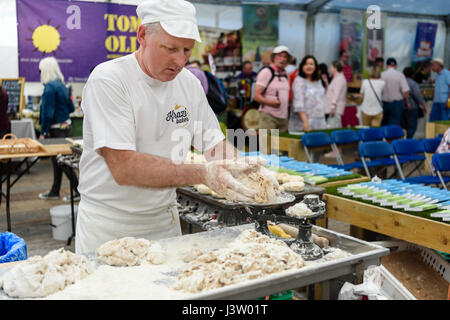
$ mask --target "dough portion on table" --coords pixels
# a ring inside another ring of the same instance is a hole
[[[202,254],[193,260],[184,268],[182,273],[178,278],[178,282],[174,287],[175,290],[180,290],[195,293],[237,283],[290,269],[303,267],[305,263],[301,256],[297,254],[293,251],[282,241],[271,238],[251,229],[243,231],[236,239],[225,247],[215,251],[212,251]]]
[[[11,297],[22,298],[41,298],[56,292],[62,290],[67,286],[75,283],[93,273],[95,269],[95,265],[84,256],[75,254],[61,248],[52,251],[43,257],[39,256],[34,256],[23,262],[16,265],[4,275],[1,282],[4,292]]]
[[[165,262],[166,258],[165,252],[159,243],[141,238],[138,239],[133,237],[125,237],[109,241],[100,246],[96,251],[96,257],[104,264],[115,266],[137,266],[147,261],[153,264],[161,264]]]
[[[307,205],[304,203],[299,202],[292,206],[286,209],[285,211],[288,216],[295,217],[301,217],[310,215],[313,213],[311,209],[309,209]]]

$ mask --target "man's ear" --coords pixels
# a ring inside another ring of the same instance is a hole
[[[146,45],[146,37],[148,36],[146,32],[146,27],[144,25],[140,25],[138,28],[137,33],[137,39],[140,45],[141,46],[145,47]]]

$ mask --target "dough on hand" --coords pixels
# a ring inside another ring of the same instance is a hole
[[[213,191],[207,186],[203,184],[197,184],[199,185],[194,185],[195,189],[201,194],[204,194],[211,195]]]
[[[39,256],[34,256],[23,262],[14,266],[11,270],[6,273],[3,278],[3,289],[5,293],[11,297],[24,298],[41,298],[56,292],[62,290],[67,286],[73,284],[94,272],[95,267],[93,263],[87,260],[85,256],[75,254],[62,248],[52,251],[43,257]]]

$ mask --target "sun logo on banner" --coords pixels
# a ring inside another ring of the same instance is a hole
[[[28,28],[32,33],[32,37],[27,39],[28,41],[32,41],[35,48],[34,48],[33,52],[38,51],[42,52],[43,57],[47,53],[53,53],[54,56],[57,50],[62,51],[60,44],[62,40],[66,40],[66,38],[61,36],[58,30],[61,27],[58,25],[55,27],[50,24],[50,18],[46,24],[42,24],[39,20],[39,26],[33,30],[32,28]]]

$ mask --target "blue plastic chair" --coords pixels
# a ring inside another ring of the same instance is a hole
[[[384,139],[388,141],[391,141],[397,139],[403,138],[405,135],[404,131],[403,130],[400,126],[396,125],[387,125],[381,127],[381,130],[383,134]]]
[[[362,142],[358,147],[359,152],[364,166],[365,171],[368,177],[371,178],[369,167],[382,167],[382,169],[386,169],[387,166],[397,166],[397,161],[399,166],[405,160],[398,160],[394,158],[395,153],[393,148],[391,144],[386,141],[369,141],[367,142]],[[393,176],[397,172],[394,172]]]
[[[364,168],[362,161],[357,161],[345,164],[340,153],[338,146],[342,146],[354,144],[360,142],[359,136],[354,130],[348,129],[343,129],[341,130],[332,131],[330,134],[331,141],[333,150],[334,150],[339,165],[331,165],[331,166],[342,169],[346,170],[350,170],[355,168],[360,169]]]
[[[378,128],[367,128],[365,129],[359,129],[357,133],[361,141],[365,142],[370,141],[378,141],[383,140],[384,136],[382,130]]]
[[[437,153],[439,154],[434,154],[432,158],[432,162],[433,164],[439,179],[442,185],[445,190],[448,190],[446,184],[446,183],[450,181],[450,177],[443,177],[441,173],[442,172],[450,172],[450,153]]]
[[[401,139],[392,141],[392,145],[395,154],[394,157],[403,162],[401,163],[406,163],[411,162],[415,164],[414,169],[409,172],[406,176],[407,177],[418,169],[421,176],[420,167],[427,159],[425,153],[424,143],[416,139]],[[397,167],[402,180],[405,180],[405,175],[404,175],[402,166],[401,165]]]
[[[446,184],[450,181],[450,177],[442,176],[441,171],[450,171],[450,153],[445,153],[441,154],[433,154],[432,161],[435,171],[431,171],[433,175],[427,175],[419,176],[408,178],[404,180],[406,182],[419,184],[430,185],[441,185],[447,190]],[[436,175],[433,173],[436,172]]]
[[[310,133],[305,133],[302,137],[302,143],[309,162],[312,163],[314,162],[310,153],[310,148],[329,146],[332,151],[330,136],[324,132],[312,132]]]
[[[426,154],[427,153],[432,153],[434,154],[441,141],[441,139],[439,138],[425,138],[427,139],[423,139],[422,142],[424,146]]]

